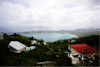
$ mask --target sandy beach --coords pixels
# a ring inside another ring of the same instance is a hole
[[[77,36],[76,35],[67,33],[67,34],[75,36],[77,38],[79,37]]]

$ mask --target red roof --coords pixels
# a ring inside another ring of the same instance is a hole
[[[98,53],[97,51],[88,45],[84,44],[75,44],[71,45],[71,47],[72,48],[78,52],[79,53],[86,51],[87,53],[85,54],[89,54]],[[68,46],[70,46],[69,44]]]

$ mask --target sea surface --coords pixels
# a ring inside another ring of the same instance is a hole
[[[44,41],[48,41],[53,42],[57,40],[63,39],[67,39],[77,37],[75,36],[70,34],[64,33],[21,33],[19,34],[27,37],[33,37],[37,39],[43,39]]]

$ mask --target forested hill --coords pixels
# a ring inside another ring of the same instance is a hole
[[[81,29],[73,30],[65,31],[68,33],[76,35],[80,37],[92,35],[100,35],[100,28],[97,28],[93,29]]]
[[[86,44],[92,47],[97,49],[99,52],[99,43],[100,39],[99,41],[100,35],[89,35],[91,36],[87,36],[78,38],[71,38],[77,40],[71,44]]]

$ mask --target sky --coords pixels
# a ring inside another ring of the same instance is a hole
[[[3,31],[26,31],[43,30],[73,30],[83,28],[87,28],[85,29],[92,28],[100,28],[100,0],[0,0],[0,30]]]

